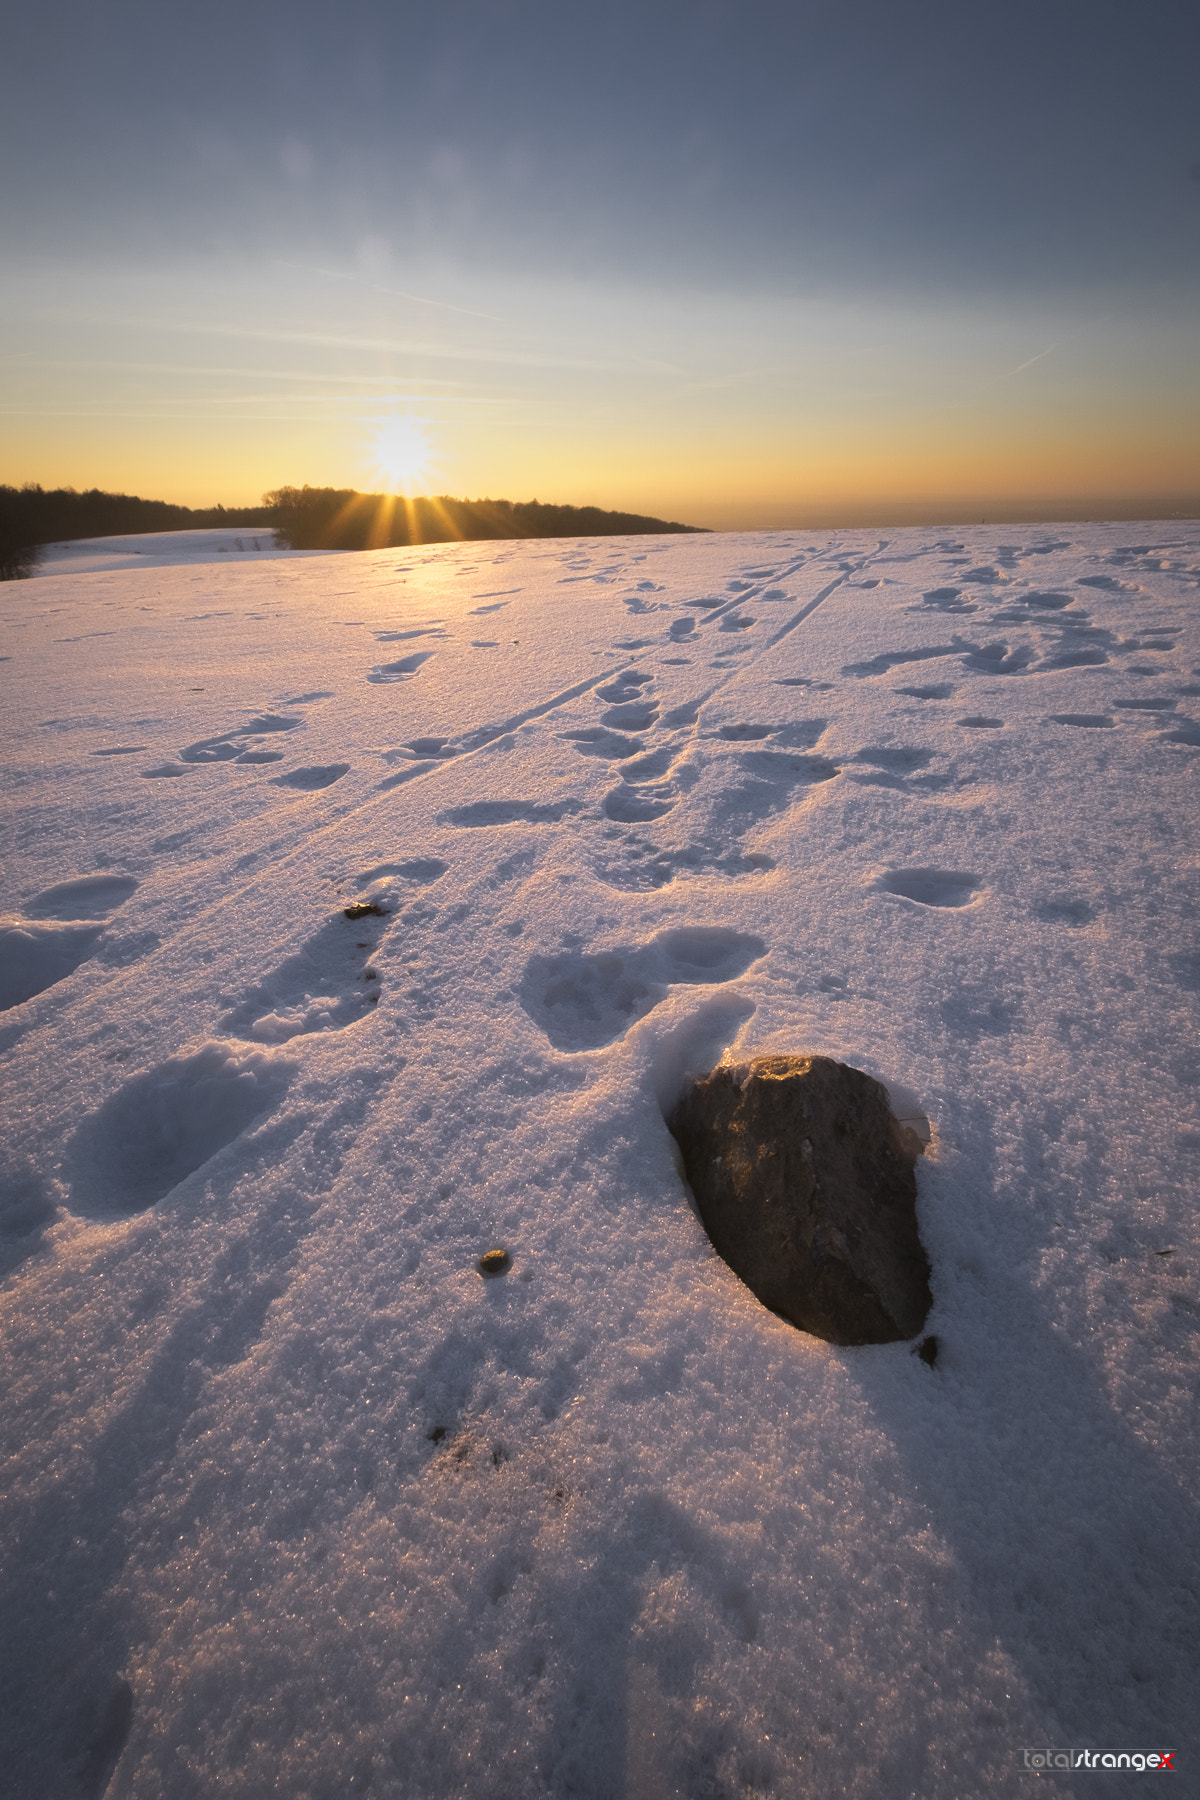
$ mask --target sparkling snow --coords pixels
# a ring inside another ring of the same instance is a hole
[[[1182,523],[457,544],[359,555],[174,554],[168,537],[88,547],[2,590],[6,852],[0,969],[7,1140],[0,1180],[5,1465],[0,1602],[5,1777],[16,1800],[409,1797],[948,1799],[1028,1793],[1022,1746],[1172,1747],[1196,1770],[1200,1088],[1197,805],[1200,740],[1200,525]],[[662,1122],[683,1077],[728,1056],[810,1049],[876,1073],[931,1140],[917,1174],[940,1353],[930,1369],[905,1344],[838,1350],[769,1315],[709,1249]],[[1047,1775],[1040,1792],[1109,1795],[1111,1777]],[[489,1281],[476,1259],[502,1244],[513,1266]]]

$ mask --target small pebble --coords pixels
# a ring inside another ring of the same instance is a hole
[[[507,1251],[502,1248],[494,1248],[484,1253],[477,1265],[481,1274],[487,1277],[503,1275],[511,1265],[511,1260]]]

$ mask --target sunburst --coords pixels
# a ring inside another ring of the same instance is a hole
[[[391,414],[379,420],[372,430],[372,458],[375,469],[387,486],[388,491],[409,495],[414,493],[426,477],[432,458],[432,447],[424,422],[407,414]]]

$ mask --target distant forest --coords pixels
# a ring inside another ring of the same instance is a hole
[[[588,507],[486,499],[467,501],[446,496],[411,499],[381,494],[305,486],[276,489],[263,497],[280,540],[291,547],[354,550],[462,540],[509,539],[690,532],[704,529],[643,516]]]
[[[0,486],[0,581],[30,575],[45,545],[84,538],[227,526],[274,530],[278,542],[289,547],[357,550],[449,541],[691,532],[702,528],[598,508],[486,499],[472,502],[445,497],[411,499],[330,488],[284,487],[269,492],[258,507],[198,509],[95,489],[79,492],[72,488],[49,490],[30,483],[22,487]]]
[[[255,526],[270,530],[275,523],[264,506],[240,508],[215,507],[199,509],[95,489],[79,492],[72,488],[50,490],[28,483],[24,487],[0,486],[0,579],[11,579],[30,572],[39,559],[40,546],[81,538],[226,526]]]

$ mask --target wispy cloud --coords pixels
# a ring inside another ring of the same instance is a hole
[[[1057,350],[1060,346],[1056,343],[1031,357],[1014,368],[997,375],[984,385],[993,385],[998,382],[1012,377],[1021,373]]]
[[[394,288],[370,279],[352,271],[343,271],[287,261],[275,258],[276,266],[319,276],[326,279],[350,283],[368,290],[400,298],[411,303],[440,309],[462,316],[480,319],[495,323],[506,323],[500,316],[459,306],[445,301]]]
[[[358,375],[343,371],[327,374],[311,369],[277,369],[201,363],[181,364],[110,358],[43,358],[24,355],[0,356],[0,366],[70,370],[110,370],[128,373],[165,374],[208,380],[214,377],[280,381],[294,381],[335,386],[376,386],[382,378],[377,370]],[[423,383],[442,389],[463,387],[463,382],[423,375]],[[396,393],[392,398],[405,400],[426,399],[432,396]]]
[[[685,372],[669,364],[634,358],[605,360],[551,355],[540,352],[459,346],[337,334],[220,325],[193,321],[150,320],[124,320],[126,327],[190,335],[348,350],[423,357],[486,364],[610,373],[654,372],[678,377]]]

